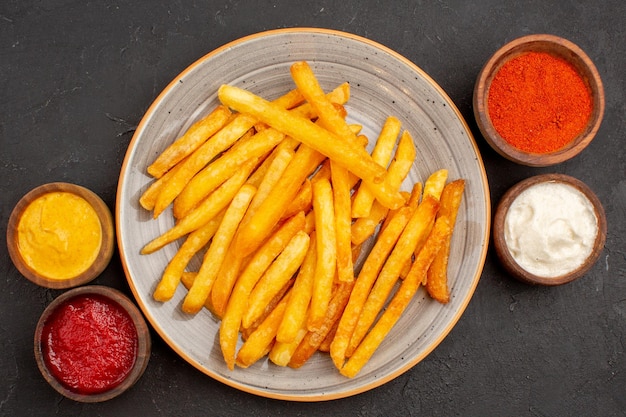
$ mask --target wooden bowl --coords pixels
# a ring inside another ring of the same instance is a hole
[[[7,231],[7,244],[10,257],[21,274],[34,283],[48,288],[63,289],[75,287],[89,282],[99,275],[106,267],[110,261],[114,250],[114,227],[112,214],[101,198],[91,191],[78,185],[60,182],[55,182],[42,185],[30,191],[17,203],[10,216]],[[99,253],[90,267],[75,277],[64,279],[54,279],[43,275],[28,265],[20,252],[18,242],[18,225],[24,211],[34,200],[50,192],[69,192],[83,198],[93,207],[100,221],[102,234],[102,240]]]
[[[134,385],[143,374],[147,366],[151,351],[151,339],[148,327],[144,318],[136,306],[123,294],[117,290],[103,286],[89,285],[70,290],[57,297],[43,312],[37,324],[34,339],[34,351],[37,364],[46,381],[58,392],[68,398],[80,402],[100,402],[108,400],[120,395]],[[132,321],[136,330],[137,342],[134,364],[122,382],[110,389],[99,393],[87,394],[76,392],[68,388],[57,379],[50,370],[45,359],[45,345],[46,341],[42,336],[46,324],[61,305],[82,296],[99,296],[106,300],[111,301],[125,311]]]
[[[600,201],[590,188],[578,179],[562,174],[544,174],[531,177],[516,184],[506,192],[500,201],[496,210],[493,223],[493,237],[495,250],[502,264],[509,273],[523,282],[551,286],[565,284],[581,277],[590,269],[597,260],[604,247],[607,229],[607,223],[604,210]],[[532,187],[546,183],[562,183],[570,186],[584,195],[591,204],[596,219],[597,233],[589,254],[579,267],[561,275],[552,277],[542,276],[530,272],[519,264],[511,253],[505,237],[506,218],[511,206],[521,193]]]
[[[498,50],[486,63],[480,72],[475,84],[473,99],[474,114],[479,128],[484,137],[491,147],[501,155],[510,160],[523,165],[538,167],[548,166],[560,163],[577,155],[591,142],[598,130],[603,117],[605,105],[605,97],[601,78],[594,64],[581,48],[567,40],[556,36],[544,34],[536,34],[522,37],[508,43]],[[508,61],[528,52],[544,52],[563,59],[568,62],[576,69],[591,93],[592,105],[592,112],[587,125],[582,132],[561,149],[548,153],[531,153],[520,150],[508,143],[495,129],[490,118],[487,102],[491,83],[499,69]]]

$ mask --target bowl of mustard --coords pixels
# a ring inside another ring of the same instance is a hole
[[[113,217],[108,207],[98,195],[81,186],[62,182],[55,182],[38,186],[23,196],[12,211],[7,228],[7,245],[9,254],[16,267],[23,276],[38,285],[55,289],[70,288],[87,283],[99,275],[107,266],[112,256],[114,248],[114,234]]]

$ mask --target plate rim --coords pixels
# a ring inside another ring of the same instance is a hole
[[[362,36],[340,30],[311,27],[291,27],[267,30],[247,35],[228,42],[214,49],[197,59],[176,75],[156,97],[144,113],[129,143],[123,160],[117,185],[115,211],[116,237],[120,258],[126,279],[135,300],[152,328],[167,345],[171,349],[188,364],[204,374],[226,385],[241,391],[267,398],[300,402],[318,402],[350,397],[379,387],[405,373],[427,357],[449,334],[459,321],[474,295],[485,265],[489,244],[491,225],[491,199],[488,179],[482,156],[470,127],[451,98],[435,80],[417,65],[399,53],[378,42]],[[190,358],[169,339],[151,314],[147,310],[131,277],[124,253],[124,245],[121,239],[120,218],[123,183],[128,169],[131,156],[141,133],[153,114],[164,98],[184,77],[206,61],[232,47],[265,37],[279,35],[286,33],[309,33],[347,38],[367,45],[383,52],[402,62],[422,77],[437,91],[457,117],[461,124],[469,142],[478,157],[477,162],[480,168],[481,180],[485,187],[485,210],[484,233],[485,239],[479,252],[479,262],[468,293],[458,309],[440,334],[422,353],[408,360],[395,371],[364,385],[336,393],[325,393],[310,395],[291,395],[262,390],[239,383],[202,367]]]

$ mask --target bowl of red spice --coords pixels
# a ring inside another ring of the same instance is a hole
[[[147,324],[137,307],[121,292],[110,287],[90,285],[69,290],[58,297],[45,309],[36,327],[34,342],[34,351],[37,364],[43,376],[56,391],[68,398],[80,402],[102,402],[118,396],[134,385],[146,369],[151,350],[151,340]]]
[[[534,34],[515,39],[502,47],[488,60],[480,72],[475,85],[473,99],[474,114],[479,128],[486,140],[499,154],[512,161],[525,165],[539,167],[558,164],[579,154],[594,139],[603,118],[605,99],[601,78],[594,64],[581,48],[570,41],[553,35],[543,34]]]

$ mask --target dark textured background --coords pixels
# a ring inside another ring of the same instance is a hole
[[[82,184],[99,194],[113,210],[119,169],[135,126],[158,93],[184,68],[213,49],[242,36],[269,29],[299,26],[331,28],[358,34],[384,44],[410,59],[434,78],[453,99],[474,132],[488,172],[494,206],[505,191],[516,182],[534,174],[559,171],[586,181],[604,204],[609,224],[606,248],[595,266],[582,280],[557,288],[538,288],[518,283],[504,273],[491,250],[480,282],[466,313],[439,347],[413,369],[384,386],[350,398],[313,404],[283,402],[245,394],[215,381],[190,367],[156,336],[151,360],[143,378],[123,396],[102,404],[78,404],[55,394],[38,372],[32,353],[33,330],[44,307],[60,293],[40,288],[23,279],[11,263],[4,243],[0,256],[0,416],[119,416],[123,415],[230,416],[626,416],[626,290],[625,271],[626,199],[625,136],[626,4],[622,1],[504,1],[500,0],[398,1],[276,1],[44,0],[0,1],[0,164],[1,232],[4,237],[9,213],[21,196],[34,187],[53,180]],[[482,65],[499,46],[519,36],[533,33],[550,33],[568,38],[583,48],[595,62],[603,78],[606,94],[606,114],[596,140],[577,158],[552,168],[526,168],[509,163],[488,148],[475,126],[471,105],[473,83]],[[94,283],[112,286],[129,292],[117,254],[110,265]]]

